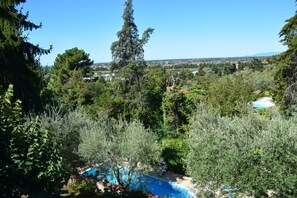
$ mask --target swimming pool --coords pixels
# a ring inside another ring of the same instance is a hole
[[[133,178],[133,180],[131,186],[131,188],[136,189],[148,190],[150,193],[155,195],[168,197],[171,198],[191,198],[193,197],[187,188],[185,188],[171,181],[156,177],[148,175],[143,175]],[[101,180],[106,180],[111,183],[115,184],[119,184],[118,183],[113,173],[109,169],[109,171],[105,170],[103,174],[100,170],[100,175],[96,176],[96,168],[92,168],[84,173],[84,175],[96,177]],[[127,179],[127,175],[123,174],[123,180]]]

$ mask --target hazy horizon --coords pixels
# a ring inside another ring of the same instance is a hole
[[[140,34],[148,27],[156,29],[145,48],[145,60],[178,59],[214,57],[241,57],[260,53],[285,51],[286,49],[279,41],[280,39],[278,33],[285,24],[285,20],[294,15],[296,7],[294,0],[252,0],[248,1],[228,0],[199,1],[195,0],[181,1],[176,0],[166,1],[153,0],[149,1],[134,0],[134,18]],[[111,0],[107,1],[97,0],[73,1],[69,0],[57,1],[59,0],[43,1],[32,0],[22,4],[24,12],[29,10],[29,20],[35,23],[42,22],[43,28],[29,32],[29,41],[46,48],[53,44],[53,51],[49,54],[41,57],[41,65],[52,65],[57,55],[63,53],[69,48],[77,47],[90,54],[90,58],[96,62],[111,62],[110,45],[117,40],[116,33],[123,27],[122,15],[124,7],[124,0]]]

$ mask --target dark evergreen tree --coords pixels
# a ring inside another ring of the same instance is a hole
[[[39,109],[41,104],[40,100],[41,80],[40,76],[38,76],[37,72],[40,68],[36,56],[49,53],[51,49],[47,50],[43,49],[29,42],[25,32],[40,28],[41,26],[33,23],[28,20],[28,13],[24,14],[16,8],[21,4],[26,2],[26,0],[1,0],[0,3],[0,85],[7,88],[9,84],[14,84],[15,97],[22,100],[24,109],[26,111],[33,109]]]
[[[277,69],[275,73],[274,80],[275,85],[274,90],[275,99],[278,103],[282,111],[290,114],[292,112],[297,110],[296,106],[297,100],[296,101],[297,79],[297,30],[296,32],[297,26],[297,10],[295,15],[286,21],[285,26],[281,29],[280,34],[282,38],[281,42],[288,47],[288,50],[281,54],[279,58]]]
[[[141,40],[139,37],[138,30],[136,25],[134,21],[133,13],[134,13],[132,0],[126,0],[123,16],[124,23],[121,30],[117,34],[118,40],[112,43],[111,49],[112,53],[112,71],[118,70],[118,75],[125,79],[125,87],[126,91],[129,90],[132,85],[137,85],[137,90],[140,91],[140,82],[142,77],[144,73],[144,70],[147,66],[144,60],[144,51],[143,46],[148,42],[149,38],[153,31],[153,28],[148,28],[143,34]]]
[[[67,50],[62,54],[58,54],[57,58],[55,60],[54,65],[51,69],[50,79],[48,84],[48,88],[52,94],[53,101],[52,102],[62,106],[75,107],[82,104],[86,102],[86,92],[88,91],[87,86],[88,85],[83,82],[83,78],[86,74],[89,68],[94,62],[89,59],[89,55],[83,50],[81,50],[75,47],[71,49]]]

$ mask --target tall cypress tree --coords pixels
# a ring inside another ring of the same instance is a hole
[[[50,49],[46,50],[41,48],[37,45],[30,43],[25,32],[31,31],[35,29],[41,28],[41,24],[37,25],[28,20],[28,13],[25,14],[16,8],[19,5],[26,2],[26,0],[1,0],[0,3],[0,85],[6,89],[9,84],[13,84],[15,91],[15,97],[23,101],[23,106],[25,111],[31,110],[34,108],[39,109],[41,105],[40,92],[41,89],[40,84],[41,78],[38,74],[40,67],[36,58],[39,55],[50,53]]]
[[[142,38],[139,38],[138,30],[134,20],[133,0],[127,0],[125,3],[125,7],[123,15],[123,19],[124,23],[121,30],[117,34],[118,40],[112,43],[111,49],[112,53],[112,62],[111,67],[112,71],[119,71],[118,75],[125,79],[125,87],[126,91],[130,89],[130,86],[137,85],[138,92],[140,89],[140,82],[144,72],[144,70],[147,66],[144,60],[144,51],[143,46],[147,43],[149,39],[151,34],[153,33],[153,29],[149,28],[143,33]]]

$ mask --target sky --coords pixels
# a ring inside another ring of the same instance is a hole
[[[294,0],[134,0],[134,18],[140,35],[149,27],[156,29],[145,47],[145,60],[196,58],[229,57],[247,56],[260,53],[285,51],[286,47],[279,42],[279,32],[285,24],[285,20],[293,16],[297,8]],[[76,47],[85,51],[95,63],[110,62],[111,58],[110,45],[117,40],[116,34],[121,28],[123,24],[122,16],[124,7],[124,0],[28,0],[22,6],[24,12],[28,11],[30,21],[38,24],[42,22],[42,28],[28,32],[29,41],[47,49],[51,44],[54,48],[50,54],[41,56],[40,60],[43,66],[53,65],[55,58],[69,49]]]

